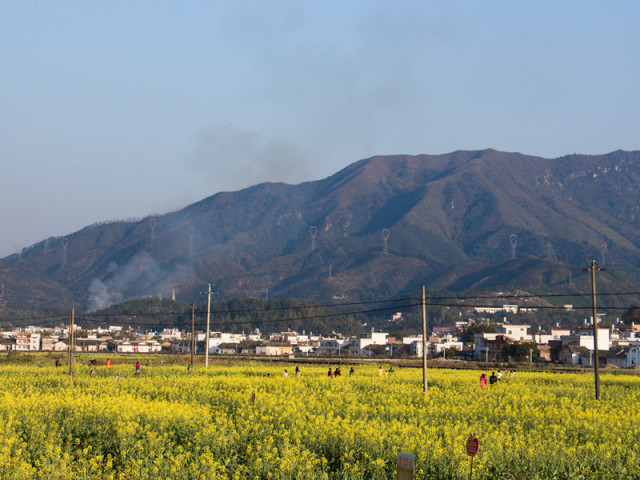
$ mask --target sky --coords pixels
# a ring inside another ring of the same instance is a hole
[[[390,154],[435,154],[488,148],[553,158],[573,153],[594,154],[640,149],[637,115],[640,110],[640,1],[470,1],[366,0],[303,2],[299,0],[249,1],[38,1],[8,0],[0,4],[0,257],[8,256],[47,238],[65,236],[97,222],[137,218],[174,211],[221,191],[234,191],[266,181],[296,183],[326,178],[361,158]]]

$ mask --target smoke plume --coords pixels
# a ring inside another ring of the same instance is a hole
[[[135,256],[125,265],[120,266],[113,262],[108,266],[108,274],[103,280],[95,279],[90,283],[89,290],[88,311],[98,310],[136,298],[147,296],[163,295],[168,296],[173,288],[182,284],[192,276],[192,269],[184,265],[175,267],[170,270],[165,269],[145,251]]]

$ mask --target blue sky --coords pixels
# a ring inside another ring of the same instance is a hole
[[[0,257],[47,238],[65,235],[96,222],[167,213],[221,191],[235,190],[268,180],[293,183],[324,178],[362,158],[380,154],[433,154],[487,148],[551,157],[575,153],[593,154],[640,149],[636,118],[640,108],[640,2],[552,1],[322,1],[189,1],[28,2],[15,0],[0,3],[0,191],[1,213]]]

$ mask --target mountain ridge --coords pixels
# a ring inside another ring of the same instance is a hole
[[[561,284],[558,271],[578,273],[592,258],[608,259],[625,275],[627,286],[640,282],[640,230],[636,221],[640,212],[640,194],[635,187],[640,181],[640,152],[617,151],[602,155],[572,155],[551,159],[489,149],[436,155],[403,155],[375,156],[357,161],[324,179],[297,184],[263,183],[233,192],[220,192],[176,211],[139,220],[92,225],[62,238],[47,239],[3,260],[0,280],[6,291],[1,303],[82,303],[93,308],[134,297],[178,295],[189,300],[196,298],[204,283],[214,282],[221,299],[237,296],[286,296],[309,301],[325,301],[332,298],[369,299],[418,289],[421,284],[460,292],[468,289],[512,287],[538,288]],[[43,294],[43,285],[59,294]],[[514,265],[519,265],[520,274],[513,275]]]

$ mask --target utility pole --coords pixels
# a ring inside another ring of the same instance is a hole
[[[69,376],[71,381],[73,381],[73,361],[74,339],[74,307],[72,307],[69,335]]]
[[[423,349],[423,385],[425,397],[427,396],[428,385],[427,376],[427,347],[426,324],[426,308],[425,291],[425,287],[423,284],[422,289],[422,311]]]
[[[192,302],[192,321],[191,340],[190,365],[192,369],[193,367],[193,361],[195,346],[195,306]]]
[[[595,395],[597,401],[600,397],[599,359],[598,338],[596,304],[596,292],[595,275],[596,271],[602,271],[607,269],[601,268],[597,268],[598,263],[594,260],[592,260],[590,268],[583,270],[591,272],[592,294],[592,308],[593,326],[594,348],[594,352],[595,360],[594,364],[595,386]]]
[[[208,298],[207,307],[207,325],[206,329],[205,352],[205,367],[209,368],[208,367],[209,361],[209,346],[210,324],[210,315],[211,297],[212,293],[211,289],[211,285],[209,282],[208,286],[208,290],[207,294]]]

